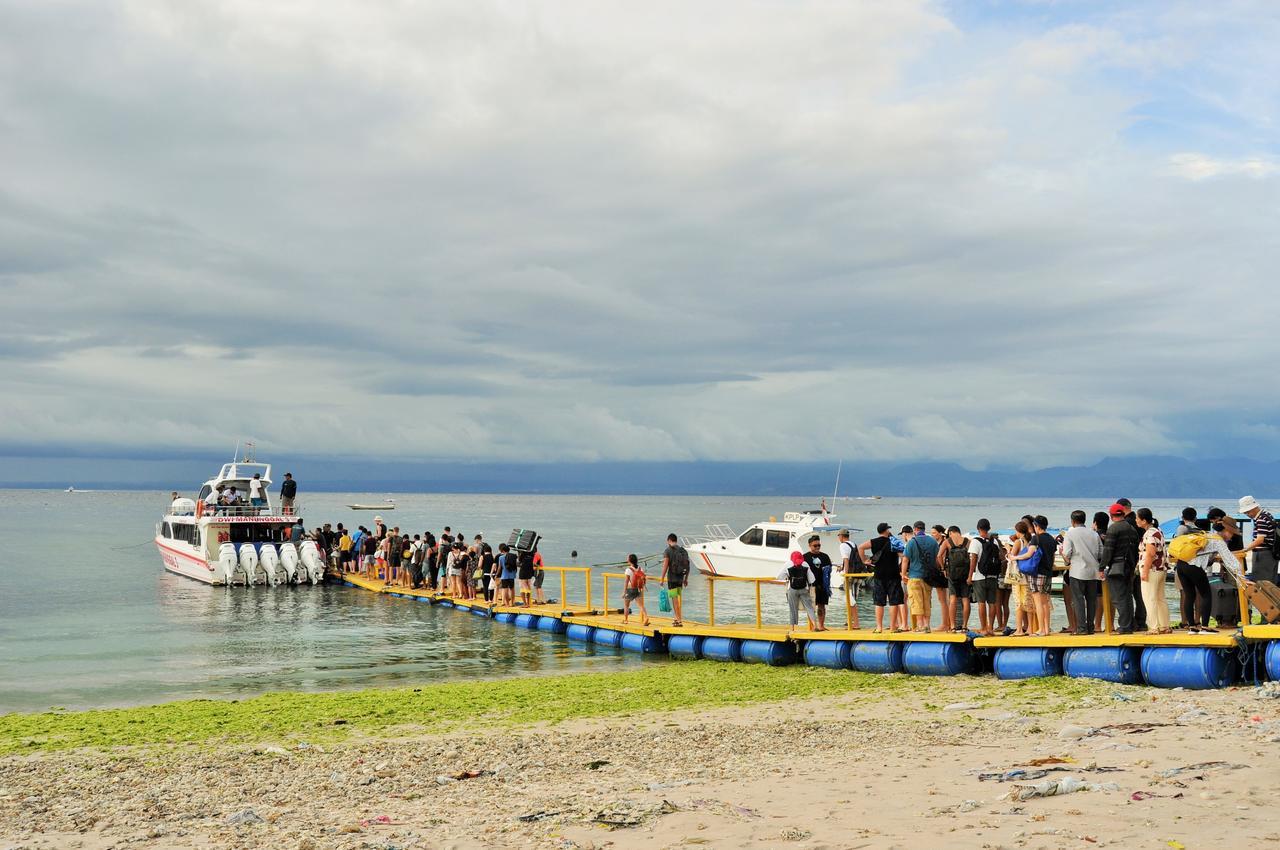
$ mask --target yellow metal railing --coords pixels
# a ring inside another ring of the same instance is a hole
[[[560,580],[560,597],[562,609],[568,606],[568,575],[572,573],[583,574],[585,589],[585,609],[592,610],[592,575],[590,567],[564,566],[550,566],[544,565],[539,568],[545,571],[558,573]],[[607,582],[605,588],[607,595]]]
[[[606,572],[601,574],[603,582],[603,604],[606,611],[609,610],[609,595],[608,591],[610,578],[623,579],[624,581],[626,577],[625,573]],[[642,596],[648,590],[649,582],[657,582],[661,580],[658,576],[645,575],[646,583],[645,587],[642,591]],[[626,587],[624,582],[624,597],[620,608],[625,608],[626,603],[625,594]]]
[[[864,579],[868,579],[872,577],[874,573],[866,572],[846,572],[840,574],[843,578],[843,583],[845,599],[846,615],[846,626],[848,630],[853,630],[854,614],[854,606],[851,585],[854,580]]]

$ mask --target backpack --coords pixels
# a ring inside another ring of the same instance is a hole
[[[979,538],[983,550],[978,563],[977,570],[986,578],[999,578],[1003,572],[1004,553],[999,544],[991,538]]]
[[[1036,546],[1034,553],[1029,557],[1023,560],[1017,562],[1019,572],[1024,575],[1033,575],[1037,572],[1038,566],[1041,560],[1041,550]]]
[[[946,564],[948,577],[952,583],[959,584],[967,583],[968,579],[970,562],[967,546],[967,538],[962,546],[951,545],[947,553]]]
[[[668,576],[669,580],[682,581],[686,578],[689,572],[690,564],[687,551],[681,546],[676,545],[670,548],[674,550],[668,565]]]
[[[1207,534],[1202,531],[1175,536],[1168,544],[1168,554],[1173,561],[1188,562],[1195,558],[1202,551],[1207,541]]]

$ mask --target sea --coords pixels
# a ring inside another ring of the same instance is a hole
[[[560,636],[522,630],[411,600],[382,596],[343,586],[213,588],[164,571],[153,542],[156,524],[169,502],[169,492],[0,490],[0,712],[127,706],[190,698],[234,699],[270,691],[323,691],[587,671],[612,671],[673,662],[614,649],[573,643]],[[603,575],[629,554],[658,554],[668,533],[700,534],[708,523],[726,524],[737,531],[785,512],[819,507],[811,497],[743,497],[304,493],[297,500],[308,529],[324,522],[371,525],[373,512],[349,510],[348,504],[387,504],[386,522],[414,534],[447,526],[469,538],[478,532],[493,543],[505,541],[512,528],[536,529],[547,564],[591,568],[598,595]],[[918,520],[971,529],[979,517],[989,517],[994,528],[1009,528],[1023,513],[1043,513],[1065,526],[1071,509],[1104,510],[1107,500],[865,499],[827,497],[837,521],[862,529],[854,541],[867,538],[881,521],[897,526]],[[716,622],[754,620],[752,585],[721,582],[716,589]],[[1184,505],[1233,504],[1225,498],[1184,502],[1133,499],[1163,520],[1176,515]],[[707,610],[706,580],[695,574],[686,593],[686,617],[701,619]],[[765,620],[785,623],[783,590],[764,588]],[[866,597],[858,605],[864,624],[873,614]],[[585,582],[567,587],[571,599],[581,598]],[[547,591],[558,597],[557,579],[548,577]],[[831,617],[841,622],[844,609],[834,603]],[[620,586],[614,580],[609,591],[616,604]]]

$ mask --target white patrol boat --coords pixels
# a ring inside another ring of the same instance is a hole
[[[772,516],[768,521],[755,524],[739,535],[726,525],[707,525],[705,534],[684,537],[683,543],[695,568],[705,575],[773,579],[788,565],[791,551],[809,552],[808,538],[815,533],[820,537],[822,550],[831,558],[833,569],[840,566],[838,531],[846,528],[852,533],[859,531],[846,525],[832,523],[835,514],[828,514],[824,506],[821,510],[786,512],[781,522]]]
[[[224,464],[218,474],[204,483],[196,499],[180,498],[174,500],[156,530],[155,542],[166,570],[213,585],[237,585],[322,583],[325,570],[324,556],[313,541],[301,539],[303,529],[297,504],[287,511],[271,504],[271,466],[249,459]],[[239,498],[236,503],[226,504],[224,499],[234,489]],[[261,492],[261,498],[255,503],[250,500],[250,492]],[[256,475],[259,485],[252,485]]]

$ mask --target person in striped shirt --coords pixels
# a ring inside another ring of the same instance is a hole
[[[1275,553],[1276,523],[1273,514],[1263,509],[1252,496],[1244,496],[1239,501],[1239,510],[1250,518],[1253,524],[1254,539],[1241,551],[1245,554],[1253,552],[1253,566],[1252,577],[1254,581],[1266,581],[1275,582],[1277,574],[1277,561]]]

